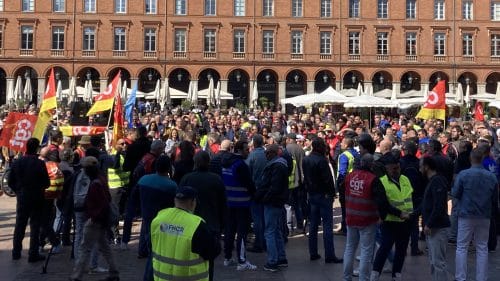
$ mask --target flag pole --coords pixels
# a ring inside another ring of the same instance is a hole
[[[106,149],[109,153],[110,149],[109,136],[109,130],[111,119],[113,115],[114,106],[116,99],[116,94],[113,100],[113,105],[112,105],[108,119],[108,120],[105,133],[105,143]]]

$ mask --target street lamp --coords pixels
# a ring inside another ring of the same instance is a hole
[[[382,86],[384,84],[384,80],[385,80],[383,75],[380,75],[379,78],[379,82]]]
[[[60,72],[56,72],[55,74],[55,78],[56,80],[60,80]]]
[[[272,76],[268,73],[266,73],[265,78],[266,82],[269,82],[271,77]]]
[[[410,73],[408,76],[408,83],[411,85],[414,79],[412,75]]]
[[[24,75],[25,79],[28,79],[30,77],[30,73],[29,70],[26,70]]]
[[[239,82],[241,81],[241,73],[238,71],[236,71],[235,78],[236,76],[236,81]]]
[[[177,79],[179,82],[182,81],[183,76],[182,72],[178,71],[180,72],[177,74]]]
[[[211,72],[208,72],[207,75],[207,80],[209,80],[213,77],[212,76]]]
[[[328,82],[328,75],[325,73],[324,72],[322,79],[323,77],[323,82],[326,83]]]
[[[467,76],[466,78],[465,76],[465,81],[466,85],[470,85],[471,79]]]
[[[352,84],[354,85],[356,83],[357,77],[353,74],[351,78]]]
[[[294,75],[294,79],[295,83],[298,83],[299,82],[299,78],[300,78],[298,74],[297,73]]]
[[[152,70],[150,70],[147,76],[149,81],[152,81],[153,77],[153,75]]]
[[[90,70],[88,70],[86,74],[86,78],[87,80],[91,80],[92,76],[92,74]]]

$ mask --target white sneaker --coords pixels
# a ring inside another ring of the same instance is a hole
[[[392,263],[388,262],[389,263],[385,266],[384,267],[382,271],[382,273],[392,273],[392,267],[393,267]]]
[[[237,269],[238,271],[251,270],[256,270],[257,268],[258,267],[254,265],[247,261],[245,263],[239,264],[237,265]]]
[[[380,275],[380,273],[376,271],[372,271],[370,277],[370,281],[379,281]]]
[[[235,260],[231,258],[232,259],[224,259],[224,266],[229,267],[229,266],[233,266],[237,264]]]
[[[97,266],[99,267],[92,268],[89,270],[89,274],[90,274],[107,273],[109,269],[101,267]]]
[[[124,242],[121,242],[120,247],[121,250],[128,250],[129,248],[128,249],[128,244]]]
[[[359,269],[354,269],[352,275],[354,277],[359,277]]]
[[[401,273],[396,273],[394,277],[391,279],[394,281],[400,281],[402,280],[402,276]]]

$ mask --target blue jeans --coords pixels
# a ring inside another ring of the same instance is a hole
[[[265,249],[264,232],[264,205],[260,203],[257,203],[253,202],[251,206],[251,211],[253,223],[253,228],[255,235],[254,248],[261,249],[259,250],[263,250]]]
[[[318,255],[317,237],[318,235],[318,226],[322,220],[323,225],[323,239],[325,251],[325,259],[332,259],[335,257],[333,236],[333,197],[323,194],[309,194],[310,212],[309,247],[309,252],[311,256]]]
[[[283,208],[280,208],[269,205],[264,205],[264,215],[265,225],[264,236],[266,241],[267,249],[267,263],[270,265],[276,265],[278,261],[286,259],[286,254],[284,248],[284,242],[282,234],[283,214]]]
[[[367,281],[370,279],[370,275],[372,263],[377,225],[373,224],[365,227],[353,227],[347,226],[347,240],[344,255],[344,261],[343,265],[344,275],[344,281],[352,281],[353,265],[356,251],[359,243],[360,245],[360,255],[359,278],[360,281]]]
[[[74,257],[76,262],[78,262],[79,258],[79,253],[81,243],[82,245],[83,238],[84,226],[88,219],[88,218],[85,212],[75,212],[75,227],[74,250]],[[98,255],[97,246],[95,246],[92,250],[91,254],[90,267],[91,268],[97,268],[98,266]]]

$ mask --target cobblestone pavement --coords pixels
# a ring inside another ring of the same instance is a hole
[[[248,253],[248,259],[259,267],[257,271],[247,272],[239,272],[232,268],[223,267],[221,257],[216,261],[215,280],[227,281],[246,280],[305,280],[309,281],[324,280],[342,280],[342,265],[325,265],[322,260],[310,262],[307,247],[307,238],[301,234],[290,238],[286,249],[289,263],[289,267],[276,273],[269,273],[262,270],[265,260],[265,254]],[[50,261],[47,274],[41,274],[42,263],[27,264],[27,251],[23,250],[22,260],[15,261],[11,260],[12,236],[15,220],[15,198],[1,196],[0,204],[0,281],[12,281],[41,280],[54,281],[67,280],[72,270],[73,260],[70,259],[70,247],[65,247],[61,253],[53,256]],[[133,229],[134,236],[128,251],[123,251],[116,247],[113,251],[119,267],[121,280],[130,281],[138,281],[142,279],[145,260],[137,258],[137,239],[140,223],[135,223]],[[427,256],[413,257],[408,255],[403,272],[404,280],[413,281],[430,280],[430,269]],[[490,254],[489,267],[489,280],[500,280],[500,254],[497,252]],[[336,254],[341,257],[345,242],[345,236],[335,236]],[[448,246],[448,268],[450,272],[454,272],[454,247]],[[469,271],[472,279],[474,271],[474,252],[469,253]],[[98,280],[106,276],[102,274],[86,275],[84,280]],[[390,274],[383,274],[381,280],[391,280]],[[24,249],[28,248],[29,239],[27,238],[23,241]],[[421,241],[421,249],[425,249],[425,245]],[[449,275],[451,281],[453,275]],[[320,253],[322,248],[319,244]]]

